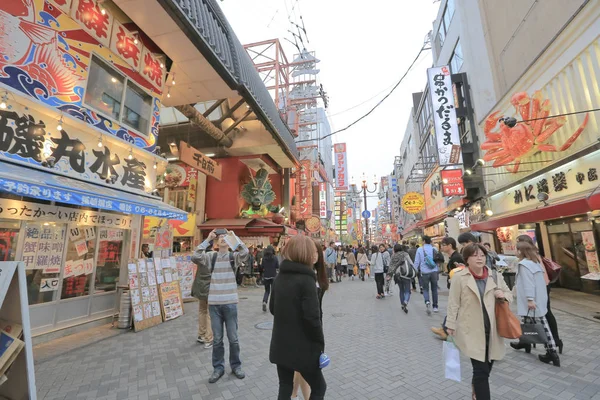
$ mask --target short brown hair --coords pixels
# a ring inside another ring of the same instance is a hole
[[[289,240],[281,253],[285,259],[312,267],[314,260],[315,252],[319,251],[315,242],[307,236],[303,235],[296,235]]]
[[[468,266],[468,259],[474,255],[477,254],[478,250],[481,250],[487,258],[487,256],[488,252],[486,248],[480,244],[478,243],[471,243],[467,245],[462,249],[462,255],[465,262]]]
[[[525,235],[519,235],[516,239],[518,244],[520,242],[524,242],[534,246],[534,243],[532,238],[528,235],[524,234]]]
[[[535,247],[526,241],[520,241],[518,242],[517,243],[517,251],[521,259],[525,258],[537,262],[537,252]]]

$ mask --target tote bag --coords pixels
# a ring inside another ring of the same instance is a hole
[[[453,339],[451,338],[448,340],[443,342],[443,355],[445,371],[445,378],[460,382],[461,378],[460,354],[458,349],[455,344]]]

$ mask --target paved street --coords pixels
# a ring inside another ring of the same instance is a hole
[[[228,373],[217,384],[209,385],[206,380],[212,371],[210,360],[211,351],[202,349],[195,341],[197,322],[196,303],[187,303],[184,317],[138,333],[125,333],[35,364],[39,398],[44,400],[65,399],[276,399],[277,381],[275,367],[268,362],[268,352],[271,330],[257,330],[256,324],[270,321],[271,317],[260,310],[262,289],[242,289],[240,307],[240,339],[246,379],[238,380]],[[326,340],[326,351],[333,362],[324,372],[328,384],[327,399],[470,399],[470,362],[463,358],[462,383],[444,380],[442,364],[442,342],[434,338],[428,328],[441,322],[444,312],[427,318],[420,293],[414,294],[408,316],[401,312],[396,289],[393,297],[380,301],[374,300],[375,282],[345,282],[333,285],[324,298],[324,321]],[[493,397],[507,399],[600,399],[600,324],[559,311],[556,314],[565,346],[561,368],[545,365],[535,359],[541,350],[533,350],[531,355],[509,349],[505,360],[494,365],[491,382]],[[445,291],[441,297],[440,308],[444,310],[447,296]],[[445,287],[445,278],[439,285]]]

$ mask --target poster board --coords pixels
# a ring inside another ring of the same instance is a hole
[[[179,254],[176,258],[176,265],[179,277],[180,286],[182,294],[182,298],[184,302],[190,301],[194,301],[195,299],[191,294],[193,282],[194,282],[197,266],[191,260],[192,253],[185,253]]]
[[[162,323],[158,288],[156,284],[150,284],[156,278],[154,266],[152,262],[148,262],[144,259],[132,259],[128,264],[128,278],[132,308],[133,322],[135,332],[143,330]]]
[[[19,350],[14,352],[10,355],[6,353],[5,361],[10,358],[9,363],[4,362],[0,367],[2,372],[0,388],[0,398],[37,400],[32,345],[25,268],[24,262],[0,262],[0,320],[5,321],[0,324],[3,331],[7,332],[6,338],[11,337],[20,340],[12,344],[18,344]]]
[[[160,285],[160,302],[164,321],[171,320],[183,315],[183,304],[181,296],[181,292],[178,281],[174,281]]]

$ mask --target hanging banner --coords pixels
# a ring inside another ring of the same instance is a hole
[[[435,131],[439,156],[439,166],[462,163],[462,154],[455,107],[453,90],[450,71],[448,66],[428,68],[428,76],[429,92],[431,96]]]
[[[183,141],[180,141],[179,152],[180,150],[180,160],[186,164],[209,176],[211,176],[220,181],[222,176],[222,168],[220,164],[212,159],[203,154]]]
[[[465,193],[463,178],[462,179],[463,173],[462,169],[454,169],[450,170],[443,170],[440,172],[442,180],[442,191],[444,197],[459,196],[463,196]]]
[[[312,164],[310,160],[302,160],[301,163],[301,168],[299,172],[298,189],[299,199],[297,199],[299,205],[300,211],[300,217],[303,219],[311,218],[312,214],[312,186],[311,181],[312,177],[311,170]]]
[[[320,218],[325,218],[327,217],[326,202],[326,184],[324,183],[320,183],[319,186],[319,191],[320,211]]]
[[[346,143],[339,143],[334,145],[334,156],[336,179],[336,190],[348,190],[349,186],[349,182],[348,181],[349,177],[347,169],[347,164]]]

